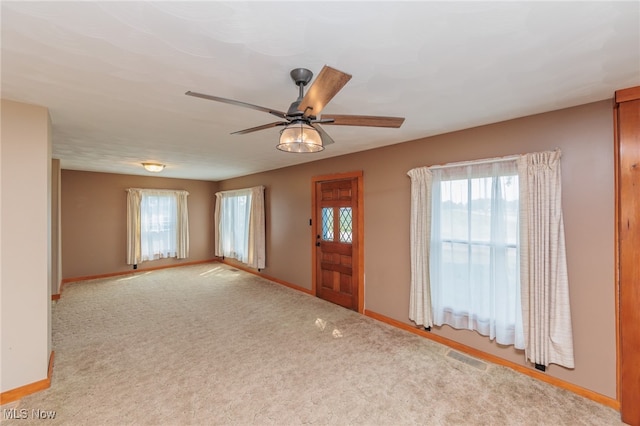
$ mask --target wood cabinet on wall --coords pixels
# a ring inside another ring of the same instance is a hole
[[[615,112],[614,117],[616,165],[616,236],[618,315],[619,330],[618,337],[619,369],[618,378],[622,420],[627,424],[640,426],[640,238],[640,86],[617,91],[615,95]]]

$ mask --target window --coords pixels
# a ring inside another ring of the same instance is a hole
[[[222,255],[246,262],[248,258],[248,234],[251,203],[251,194],[248,192],[226,196],[221,198],[221,210],[220,231],[222,251]]]
[[[334,219],[333,221],[334,215],[333,208],[329,207],[323,207],[322,210],[322,239],[325,241],[333,241],[334,237]]]
[[[251,188],[220,192],[216,193],[215,222],[215,256],[229,257],[240,261],[254,268],[261,269],[265,267],[265,227],[264,204],[264,187],[260,186]]]
[[[163,258],[176,257],[177,217],[177,208],[176,197],[174,194],[152,193],[144,193],[143,191],[140,209],[141,223],[141,251],[142,261],[154,260]]]
[[[554,363],[570,368],[574,367],[572,330],[561,196],[560,150],[555,150],[502,158],[411,169],[408,174],[411,179],[411,218],[410,239],[411,285],[408,317],[417,324],[427,327],[444,324],[477,331],[501,343],[523,349],[527,361],[544,366]]]
[[[352,230],[352,207],[339,207],[340,227],[340,242],[347,243],[351,243],[353,231]]]
[[[322,239],[325,241],[334,241],[334,216],[336,216],[338,220],[339,230],[339,242],[344,243],[351,243],[353,231],[352,228],[353,221],[352,214],[352,207],[322,207]]]
[[[433,169],[430,256],[431,298],[435,325],[447,324],[455,328],[475,330],[502,344],[514,344],[516,328],[521,332],[520,317],[518,241],[519,195],[517,164],[513,161]]]
[[[140,189],[129,188],[127,202],[128,206],[127,215],[128,242],[127,259],[127,264],[139,264],[145,261],[155,260],[165,258],[188,258],[189,247],[187,198],[188,192],[184,191]]]

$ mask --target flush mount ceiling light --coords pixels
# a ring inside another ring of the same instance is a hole
[[[303,120],[296,120],[284,128],[280,133],[280,139],[276,149],[287,152],[300,153],[308,153],[319,152],[324,149],[321,136],[317,130]]]
[[[165,168],[165,164],[155,163],[142,163],[142,165],[145,169],[146,170],[150,172],[160,172]]]

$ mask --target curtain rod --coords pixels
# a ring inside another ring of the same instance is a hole
[[[230,194],[238,192],[246,191],[250,191],[254,189],[266,189],[264,185],[259,185],[257,186],[228,190],[219,191],[214,194]]]
[[[137,191],[156,192],[170,192],[172,193],[183,192],[187,193],[188,196],[189,194],[187,190],[169,189],[164,189],[144,188],[124,188],[125,192]]]
[[[440,165],[428,166],[427,168],[432,170],[435,169],[440,169],[454,167],[458,167],[468,165],[482,164],[489,163],[507,161],[511,161],[516,159],[520,157],[520,155],[511,155],[509,156],[501,157],[489,159],[479,160],[474,160],[443,164],[445,165]]]

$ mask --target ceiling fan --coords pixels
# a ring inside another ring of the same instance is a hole
[[[315,152],[322,151],[325,145],[334,143],[333,139],[323,130],[319,124],[357,126],[399,128],[405,120],[401,117],[372,116],[356,115],[342,115],[328,114],[320,116],[321,111],[344,86],[351,79],[351,75],[345,73],[325,65],[305,95],[304,88],[311,80],[314,74],[309,70],[304,68],[293,69],[290,73],[292,79],[299,88],[299,95],[286,112],[225,98],[189,91],[185,93],[187,95],[262,111],[278,117],[282,120],[234,132],[231,134],[244,134],[280,126],[286,126],[280,133],[280,142],[277,148],[289,152]]]

